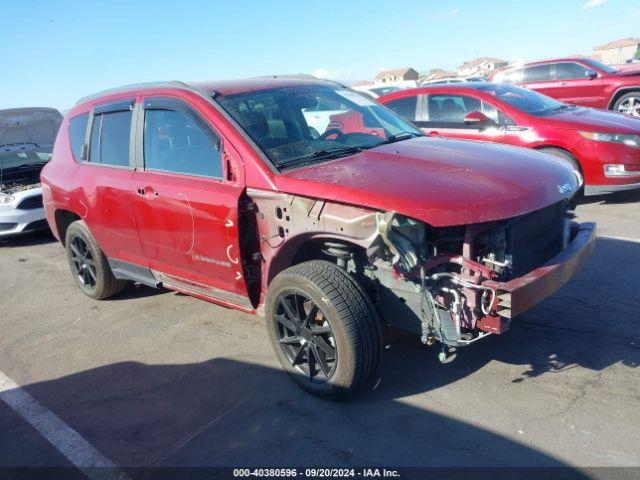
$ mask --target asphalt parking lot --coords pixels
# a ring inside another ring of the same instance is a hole
[[[593,199],[577,208],[580,221],[596,221],[600,230],[595,254],[575,279],[560,292],[515,321],[507,334],[494,336],[463,351],[454,363],[439,365],[436,349],[424,347],[416,339],[393,335],[388,338],[381,384],[345,403],[323,402],[301,391],[279,370],[261,319],[180,294],[133,286],[112,300],[98,302],[85,297],[73,283],[62,247],[45,233],[0,242],[0,371],[80,436],[101,455],[135,478],[133,467],[186,466],[566,466],[583,468],[593,466],[640,467],[640,331],[637,326],[640,319],[640,194],[627,194]],[[0,466],[70,466],[64,445],[53,445],[8,404],[0,401]],[[13,393],[6,383],[0,398],[7,401]]]

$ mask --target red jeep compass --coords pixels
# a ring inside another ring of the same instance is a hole
[[[508,68],[497,72],[491,77],[491,81],[512,83],[532,89],[563,102],[589,107],[614,110],[634,116],[640,116],[640,66],[618,69],[603,64],[593,59],[577,57],[534,62],[518,67]]]
[[[592,251],[595,226],[573,223],[566,207],[579,185],[570,168],[555,158],[532,151],[422,136],[409,122],[364,96],[333,83],[295,76],[200,84],[164,83],[123,88],[82,99],[68,114],[56,140],[53,158],[41,174],[48,221],[67,251],[70,268],[81,291],[98,300],[119,293],[128,281],[180,291],[213,302],[263,316],[282,367],[305,389],[322,397],[342,397],[376,374],[382,355],[381,321],[415,333],[427,344],[442,342],[441,360],[446,360],[451,348],[463,346],[507,329],[510,320],[554,292],[570,278]]]
[[[535,92],[511,85],[488,83],[439,85],[400,91],[381,97],[379,101],[411,121],[426,134],[507,144],[537,149],[566,160],[584,180],[584,194],[591,195],[640,188],[640,119],[606,111],[567,105]]]

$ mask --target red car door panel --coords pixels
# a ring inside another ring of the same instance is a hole
[[[133,190],[136,196],[135,215],[142,248],[152,270],[195,284],[235,293],[241,296],[246,295],[239,250],[237,230],[238,204],[244,187],[223,177],[223,143],[213,129],[195,111],[180,100],[162,97],[145,99],[140,113],[138,143],[143,145],[142,152],[144,169],[133,172]]]

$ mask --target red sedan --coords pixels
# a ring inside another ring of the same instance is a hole
[[[428,135],[493,142],[541,150],[569,161],[583,177],[585,195],[604,194],[622,190],[640,188],[640,119],[622,114],[564,104],[536,92],[506,84],[481,83],[483,84],[441,85],[400,91],[381,97],[378,101],[410,120]]]

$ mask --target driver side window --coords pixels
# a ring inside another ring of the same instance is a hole
[[[471,112],[481,112],[497,124],[503,124],[508,123],[508,117],[494,106],[488,103],[467,95],[445,94],[422,95],[422,103],[421,121],[413,122],[418,126],[422,128],[441,128],[464,129],[474,129],[478,127],[466,125],[463,119]]]

